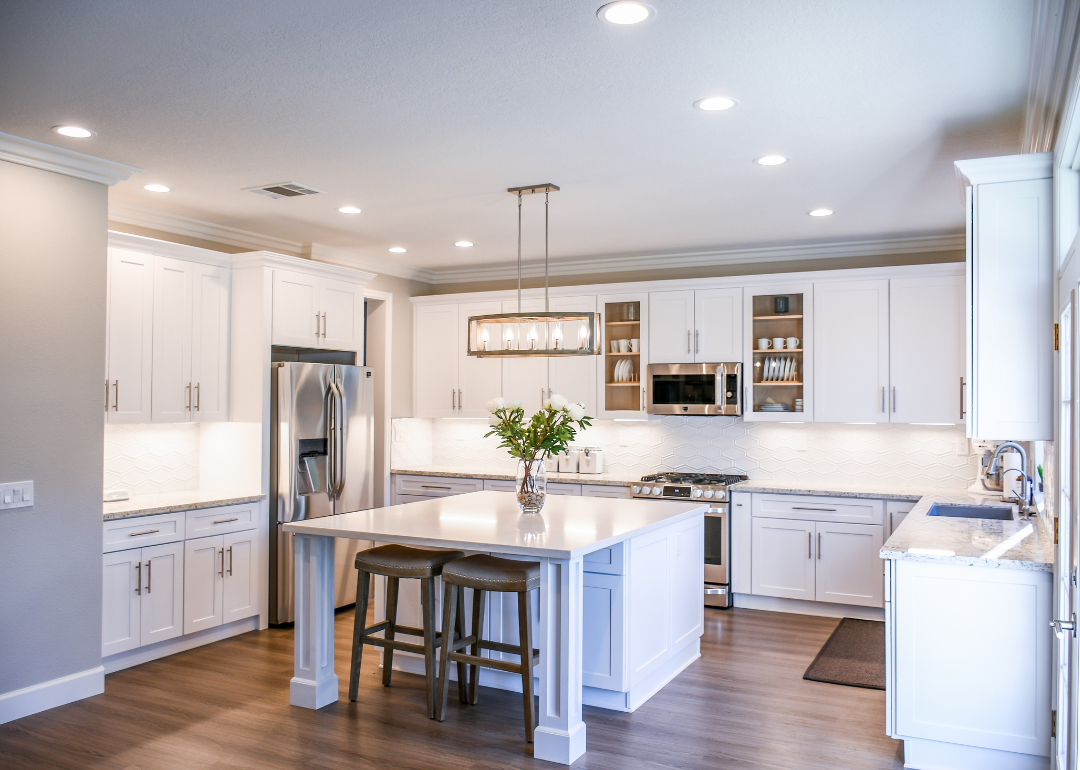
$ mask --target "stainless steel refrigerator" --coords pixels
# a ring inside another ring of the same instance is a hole
[[[294,620],[293,535],[281,531],[283,523],[372,508],[373,504],[373,461],[374,441],[372,369],[366,367],[316,363],[276,362],[272,364],[271,435],[271,520],[277,524],[270,531],[270,624],[288,623]],[[355,602],[355,573],[352,560],[357,551],[371,546],[369,541],[337,539],[335,607]]]

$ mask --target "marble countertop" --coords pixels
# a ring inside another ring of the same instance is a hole
[[[485,470],[464,468],[459,466],[437,465],[424,465],[407,468],[394,468],[391,474],[446,477],[471,478],[497,480],[515,480],[514,471],[505,472],[489,469]],[[548,483],[592,484],[612,486],[624,486],[640,480],[640,476],[629,476],[625,474],[590,474],[548,472],[547,477]]]
[[[831,483],[801,482],[782,482],[749,480],[732,485],[728,488],[734,492],[759,493],[792,494],[906,501],[917,501],[928,494],[963,494],[963,490],[958,488],[935,488],[923,486],[855,485]]]
[[[329,536],[560,559],[575,558],[703,513],[707,505],[680,501],[560,496],[548,496],[540,515],[523,515],[513,492],[482,491],[284,524],[283,530],[294,533]]]
[[[267,497],[263,494],[249,494],[204,490],[189,490],[185,491],[138,495],[132,495],[128,500],[103,503],[103,520],[121,519],[180,511],[193,510],[260,501]]]

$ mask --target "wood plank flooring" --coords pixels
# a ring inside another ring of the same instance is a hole
[[[0,766],[6,770],[366,770],[370,768],[421,768],[437,770],[557,767],[531,758],[532,746],[523,742],[520,695],[482,687],[478,706],[464,707],[451,696],[443,724],[426,719],[423,678],[395,671],[392,688],[382,688],[375,656],[366,650],[359,703],[347,701],[348,658],[352,615],[344,611],[337,616],[337,665],[343,700],[316,713],[288,705],[288,683],[292,670],[292,631],[275,629],[250,633],[107,676],[105,694],[0,726]],[[736,609],[724,611],[707,609],[701,658],[633,715],[585,707],[589,752],[573,766],[579,770],[670,769],[880,770],[902,767],[900,744],[884,735],[884,692],[803,681],[802,674],[837,624],[838,620]]]

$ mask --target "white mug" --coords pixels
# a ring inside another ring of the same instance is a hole
[[[757,341],[758,345],[758,349],[765,350],[769,348],[772,342],[767,338],[759,338]]]
[[[629,351],[629,339],[619,339],[618,342],[619,352],[624,353]]]
[[[635,338],[629,340],[630,351],[635,352],[639,352],[640,340]]]
[[[784,349],[785,345],[785,338],[781,337],[777,337],[772,339],[772,344],[773,348],[779,350]]]
[[[615,353],[619,352],[619,342],[616,340],[610,340],[611,353]]]
[[[787,337],[786,340],[786,347],[790,349],[798,349],[800,341],[798,337]]]

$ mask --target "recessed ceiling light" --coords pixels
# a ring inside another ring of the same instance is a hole
[[[621,0],[604,5],[598,9],[597,16],[602,20],[613,24],[622,25],[636,24],[644,21],[655,14],[655,9],[651,6],[635,0]]]
[[[771,166],[780,165],[788,162],[788,158],[778,155],[766,155],[755,159],[755,163],[765,166]]]
[[[814,217],[824,217],[831,216],[834,212],[832,210],[825,208],[818,208],[808,212],[808,215]]]
[[[392,247],[388,250],[392,253],[406,253],[406,249],[402,247]]]
[[[361,213],[361,209],[356,207],[350,206],[345,206],[338,209],[339,212],[345,214],[357,214]]]
[[[61,135],[72,138],[87,138],[95,135],[97,133],[83,127],[62,125],[60,126],[54,126],[52,130]]]
[[[721,111],[729,109],[735,105],[736,101],[726,97],[716,96],[699,100],[694,103],[694,107],[706,111]]]
[[[166,193],[171,191],[171,188],[164,185],[158,184],[149,184],[144,186],[144,189],[151,192],[160,193]]]
[[[474,245],[472,242],[464,241],[457,241],[454,245],[458,247],[466,248],[471,247]]]

